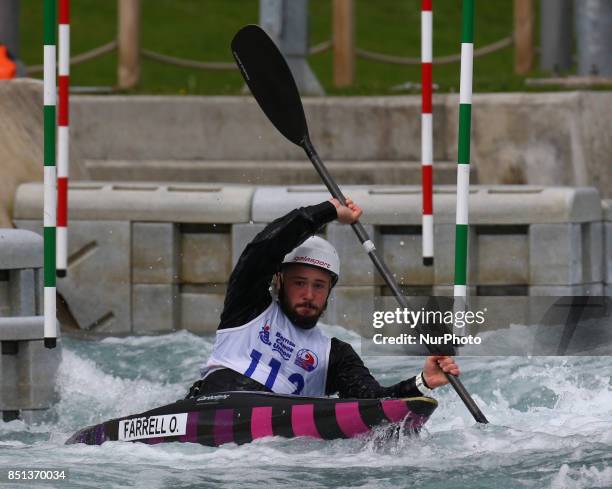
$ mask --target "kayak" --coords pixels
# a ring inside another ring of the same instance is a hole
[[[111,420],[79,430],[65,444],[83,443],[91,445],[99,445],[107,441],[143,442],[149,444],[169,442],[184,442],[216,447],[228,443],[244,444],[260,438],[271,436],[280,436],[290,438],[304,436],[323,439],[351,438],[371,431],[378,426],[390,426],[411,433],[418,433],[437,406],[437,401],[428,397],[393,399],[344,399],[321,397],[303,397],[262,392],[236,391],[203,395],[194,399],[182,400],[141,413]]]

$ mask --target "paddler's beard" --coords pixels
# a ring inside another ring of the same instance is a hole
[[[328,304],[328,300],[326,300],[325,304],[318,314],[310,316],[305,316],[298,313],[295,307],[291,307],[287,300],[282,281],[278,294],[278,299],[281,309],[294,325],[302,329],[312,329],[316,324],[326,309]],[[303,304],[297,304],[297,306],[303,306]],[[310,305],[314,308],[316,306]]]

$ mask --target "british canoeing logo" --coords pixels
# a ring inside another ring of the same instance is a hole
[[[295,364],[308,372],[312,371],[317,367],[318,363],[318,359],[315,353],[310,350],[306,349],[300,349],[296,355]]]
[[[259,333],[259,337],[262,342],[267,345],[271,345],[270,336],[270,325],[266,323],[262,328]]]

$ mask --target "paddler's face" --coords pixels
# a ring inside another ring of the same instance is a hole
[[[318,318],[324,312],[328,296],[331,289],[331,278],[330,274],[320,269],[302,265],[295,264],[286,268],[282,273],[284,302],[285,306],[295,315],[305,318],[313,319]]]

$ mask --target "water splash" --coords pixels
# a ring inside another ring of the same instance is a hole
[[[161,336],[112,339],[96,342],[66,340],[58,382],[61,399],[46,422],[31,427],[19,421],[0,423],[1,467],[58,466],[70,468],[70,479],[60,487],[255,487],[305,486],[310,487],[360,487],[395,488],[400,487],[447,488],[501,487],[508,488],[579,488],[612,486],[612,385],[607,357],[539,358],[460,358],[464,383],[492,424],[478,425],[448,386],[435,391],[440,406],[419,438],[403,437],[383,445],[375,437],[331,441],[271,438],[240,446],[230,444],[217,449],[187,444],[148,445],[113,442],[98,447],[81,445],[63,446],[63,442],[78,428],[117,416],[143,411],[182,398],[198,371],[198,366],[212,350],[213,337],[200,337],[184,331]],[[383,384],[392,384],[419,372],[424,359],[411,357],[369,357],[364,360]],[[347,341],[359,352],[359,336],[338,326],[323,326],[326,333]]]

